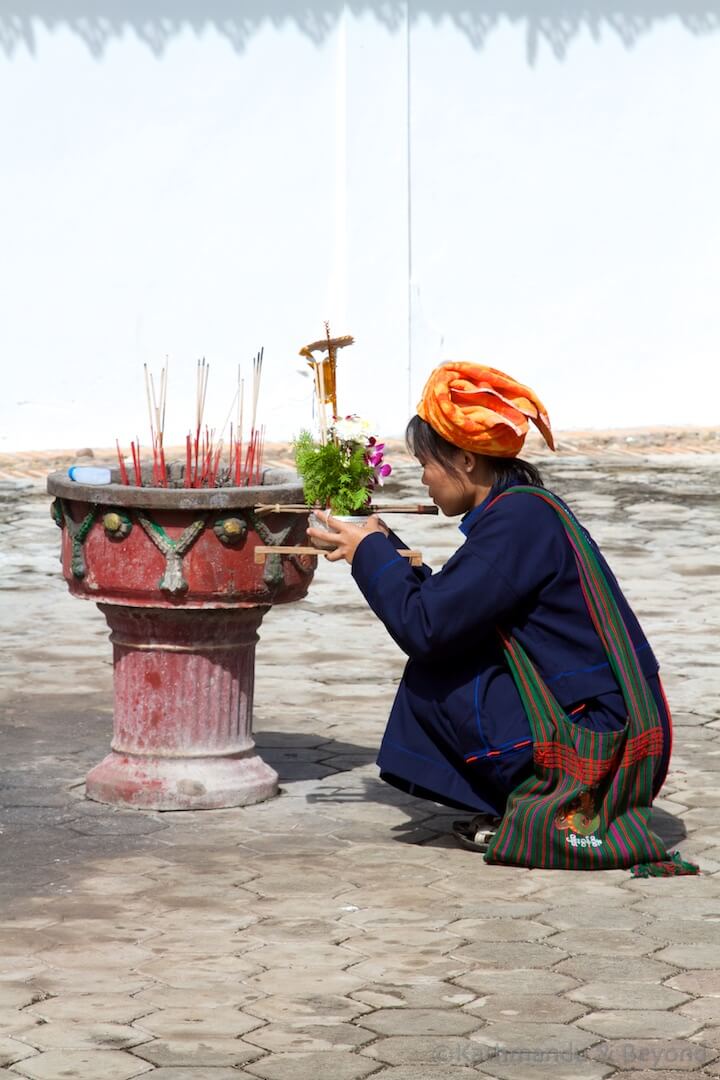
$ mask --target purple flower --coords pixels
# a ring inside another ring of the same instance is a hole
[[[388,464],[384,463],[384,454],[385,444],[377,441],[376,436],[369,436],[366,441],[366,450],[365,459],[368,465],[373,469],[374,475],[371,482],[373,486],[383,485],[385,478],[391,474],[393,468]]]

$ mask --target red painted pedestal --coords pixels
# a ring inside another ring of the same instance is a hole
[[[52,514],[63,530],[62,557],[64,574],[73,595],[97,601],[110,626],[114,657],[114,727],[111,753],[88,774],[86,790],[89,798],[122,806],[162,810],[217,808],[259,802],[277,793],[277,775],[256,753],[252,735],[255,648],[262,619],[271,606],[304,597],[316,565],[315,558],[270,556],[264,566],[254,563],[256,545],[302,544],[305,540],[306,516],[281,511],[258,515],[252,506],[301,502],[302,491],[293,474],[267,470],[263,487],[210,490],[134,488],[115,484],[93,488],[81,487],[58,473],[48,478],[48,491],[56,496]]]

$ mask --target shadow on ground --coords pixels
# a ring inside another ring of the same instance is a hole
[[[0,837],[3,871],[0,883],[0,900],[28,894],[53,894],[71,891],[73,879],[83,871],[84,864],[94,858],[138,853],[156,848],[161,831],[163,845],[187,839],[178,814],[171,820],[161,812],[118,809],[84,799],[82,786],[85,773],[108,752],[111,727],[110,707],[104,694],[21,695],[6,704],[0,732],[3,748],[3,766],[0,772]],[[463,813],[408,796],[365,772],[349,781],[348,774],[374,763],[377,748],[309,732],[262,731],[257,734],[257,745],[264,759],[279,772],[281,787],[292,796],[294,783],[318,781],[318,789],[307,791],[306,802],[328,810],[354,803],[375,803],[403,809],[403,821],[389,815],[387,837],[401,843],[450,843],[450,822]],[[682,821],[663,810],[653,810],[653,826],[666,844],[672,847],[687,836]],[[204,811],[200,820],[211,830],[213,811]]]

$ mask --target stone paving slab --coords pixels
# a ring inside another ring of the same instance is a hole
[[[489,1076],[496,1080],[603,1080],[611,1075],[622,1076],[609,1066],[583,1060],[575,1055],[551,1054],[530,1051],[525,1053],[517,1052],[508,1056],[499,1055],[477,1070],[484,1076]]]
[[[72,1077],[78,1080],[97,1080],[101,1077],[105,1080],[130,1080],[149,1071],[151,1066],[122,1051],[100,1051],[56,1050],[21,1061],[13,1066],[13,1071],[32,1080],[56,1080],[60,1077]]]
[[[99,1080],[147,1075],[162,1080],[223,1080],[240,1075],[268,1080],[467,1080],[471,1076],[497,1080],[673,1080],[720,1075],[720,837],[717,826],[720,756],[720,685],[717,677],[718,459],[627,456],[599,460],[569,452],[560,460],[541,459],[552,486],[577,506],[612,563],[649,632],[679,719],[671,774],[654,813],[654,828],[707,871],[699,878],[633,880],[621,870],[595,875],[492,867],[448,838],[455,812],[407,797],[379,782],[373,760],[404,659],[364,606],[344,568],[322,565],[308,599],[267,617],[258,654],[256,728],[263,755],[280,771],[283,796],[266,804],[235,810],[164,814],[116,810],[83,800],[82,775],[106,752],[111,710],[111,668],[105,626],[93,606],[69,599],[57,572],[57,536],[44,499],[31,489],[0,501],[0,629],[6,645],[0,669],[2,904],[0,911],[0,1077]],[[410,518],[397,528],[439,564],[458,542],[452,523]],[[415,480],[400,467],[393,497],[418,498]]]
[[[612,1041],[599,1043],[589,1050],[589,1056],[595,1059],[617,1067],[621,1070],[639,1069],[646,1070],[655,1070],[668,1067],[676,1071],[691,1073],[707,1065],[718,1057],[711,1049],[699,1044],[693,1044],[689,1040],[654,1038],[643,1038],[627,1039],[619,1038]]]

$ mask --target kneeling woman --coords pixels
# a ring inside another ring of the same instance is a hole
[[[586,868],[667,860],[662,844],[648,831],[649,807],[666,777],[671,747],[671,721],[658,675],[658,664],[639,624],[596,545],[560,500],[544,489],[538,469],[518,458],[531,418],[553,449],[546,409],[532,391],[492,368],[460,362],[439,366],[431,376],[407,432],[408,446],[419,462],[429,495],[446,516],[462,516],[459,526],[465,541],[439,572],[413,567],[396,552],[404,544],[375,516],[364,529],[328,518],[338,544],[329,559],[346,559],[367,602],[409,658],[377,760],[384,780],[412,794],[476,814],[471,821],[455,823],[456,835],[468,846],[490,851],[493,861]],[[505,814],[509,832],[500,846],[498,825]],[[607,832],[615,818],[620,823],[612,837]]]

